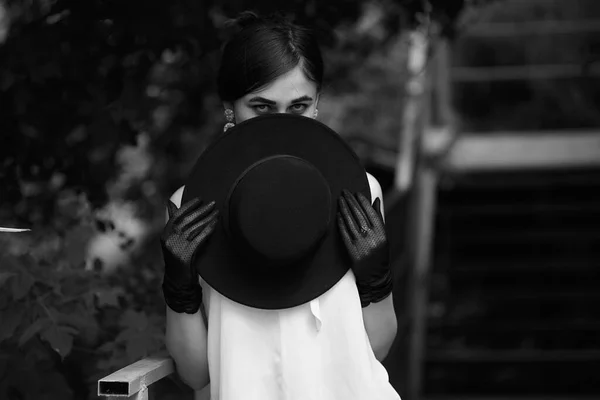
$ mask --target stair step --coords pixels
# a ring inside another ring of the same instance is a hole
[[[528,252],[523,252],[517,253],[510,249],[506,249],[501,252],[490,253],[485,251],[485,249],[474,248],[464,248],[459,250],[442,248],[434,254],[434,269],[454,266],[459,267],[464,265],[471,266],[485,267],[491,269],[501,265],[505,265],[509,268],[518,269],[517,264],[524,268],[537,268],[541,269],[546,268],[550,269],[562,266],[567,269],[575,271],[589,267],[600,268],[600,248],[593,248],[583,253],[574,251],[566,251],[564,250],[560,253],[557,251],[547,253],[535,251],[530,248]]]
[[[472,301],[455,301],[451,304],[446,304],[444,313],[439,317],[433,315],[429,317],[442,319],[447,318],[453,320],[466,320],[467,318],[480,319],[490,319],[494,318],[503,319],[513,318],[518,319],[531,319],[540,320],[548,318],[588,318],[593,320],[600,319],[600,312],[597,307],[592,306],[589,301],[583,300],[579,302],[571,302],[566,305],[564,301],[530,302],[525,303],[521,301],[507,302],[499,302],[495,305],[479,304],[472,304],[478,300],[476,299]]]
[[[555,216],[574,215],[579,216],[582,214],[596,217],[600,217],[600,209],[597,202],[588,200],[584,198],[576,202],[561,202],[553,201],[519,204],[509,203],[459,204],[449,207],[444,204],[440,204],[441,207],[437,209],[437,216],[442,218],[446,217],[451,218],[477,218],[483,216],[487,218],[503,218],[508,217],[531,218],[541,214],[549,214]]]
[[[600,386],[596,371],[600,370],[600,306],[600,259],[600,189],[600,169],[563,172],[558,171],[474,174],[442,177],[438,190],[432,270],[429,295],[423,387],[425,400],[588,400],[599,398]]]
[[[527,227],[518,230],[502,228],[497,228],[493,230],[469,229],[465,226],[448,237],[438,236],[438,245],[447,244],[462,246],[471,246],[488,245],[501,246],[505,248],[513,245],[526,246],[556,244],[563,245],[572,243],[576,243],[582,245],[591,243],[600,245],[600,230],[596,227],[588,229],[569,229],[566,227],[555,227],[546,229],[540,228],[534,229]]]
[[[491,395],[502,396],[506,395],[563,396],[571,396],[575,397],[595,395],[597,400],[600,390],[600,382],[597,378],[597,372],[600,368],[600,360],[588,361],[565,361],[560,362],[460,362],[440,363],[430,362],[425,364],[425,377],[422,387],[425,395],[455,395],[480,396]]]
[[[562,319],[539,321],[506,319],[504,320],[496,320],[487,321],[483,319],[468,319],[470,320],[453,321],[455,322],[445,320],[429,323],[429,329],[442,330],[450,333],[458,331],[482,332],[492,332],[495,334],[501,334],[507,332],[519,331],[534,332],[563,332],[600,331],[600,319],[595,321],[583,320],[570,321]]]
[[[449,268],[445,273],[444,280],[454,290],[465,288],[467,290],[475,285],[485,290],[489,289],[516,290],[514,289],[526,288],[535,291],[539,288],[546,290],[555,290],[560,291],[574,286],[583,291],[590,290],[597,291],[600,286],[600,271],[591,270],[583,272],[579,275],[567,270],[548,272],[542,274],[538,271],[531,272],[524,269],[520,274],[500,273],[496,271],[487,274],[483,271],[479,271],[475,273],[457,273]]]
[[[438,188],[436,192],[436,198],[446,206],[455,206],[462,210],[468,204],[475,204],[481,206],[492,206],[497,207],[510,204],[518,208],[524,207],[529,208],[539,206],[543,204],[559,205],[572,203],[577,204],[589,204],[600,197],[598,191],[600,184],[592,186],[565,186],[521,187],[503,186],[491,190],[485,187],[465,187],[458,185],[450,189]],[[600,183],[600,174],[597,179]]]
[[[427,349],[425,357],[427,362],[446,363],[533,363],[560,363],[579,362],[600,361],[600,350],[587,350],[571,351],[549,350],[545,351],[541,350],[502,350],[498,351],[488,350],[431,350]]]
[[[462,331],[458,330],[452,331],[430,329],[427,336],[428,351],[446,350],[479,349],[486,349],[486,351],[507,352],[519,350],[542,351],[584,351],[595,350],[600,351],[600,330],[571,332],[563,331],[539,331],[535,332],[513,331]]]
[[[523,227],[533,229],[537,227],[541,224],[545,227],[577,226],[577,224],[593,226],[592,223],[587,224],[588,221],[592,222],[600,220],[600,210],[598,206],[594,209],[587,209],[583,207],[576,209],[581,211],[568,210],[564,209],[557,211],[551,211],[549,205],[546,210],[539,211],[529,210],[522,210],[520,206],[512,205],[513,213],[496,212],[494,207],[490,207],[490,210],[486,210],[487,207],[474,208],[472,213],[467,210],[460,210],[456,212],[451,208],[440,207],[436,215],[436,222],[440,227],[457,228],[463,226],[485,228],[489,227],[506,228],[518,228]]]
[[[445,209],[457,207],[459,211],[465,211],[465,207],[469,205],[475,205],[482,209],[485,207],[500,208],[510,205],[516,209],[533,209],[544,204],[548,204],[546,208],[570,203],[576,206],[584,206],[600,200],[600,187],[592,187],[594,188],[568,189],[555,190],[552,192],[544,193],[507,188],[503,191],[499,192],[491,192],[467,191],[460,189],[450,192],[437,192],[437,204],[442,208],[437,212],[444,212]]]
[[[515,262],[515,260],[522,260],[524,264],[531,263],[539,264],[538,260],[550,257],[564,259],[566,264],[572,258],[580,257],[583,255],[592,259],[600,260],[600,243],[596,241],[584,241],[580,242],[571,242],[559,244],[547,243],[524,242],[511,244],[511,247],[504,246],[502,243],[496,243],[473,245],[466,243],[453,243],[451,248],[443,247],[438,249],[443,252],[434,255],[439,259],[447,258],[452,260],[453,264],[457,265],[462,262],[467,262],[472,263],[476,261],[482,262],[487,259],[503,260],[503,262]]]
[[[433,396],[427,396],[421,397],[421,400],[598,400],[598,396],[589,396],[567,395],[560,396],[550,395],[546,396],[516,395],[493,396],[478,395],[480,396],[466,395],[451,396],[445,395],[437,395]]]
[[[469,292],[457,294],[455,297],[459,299],[472,300],[477,299],[481,302],[491,305],[497,302],[512,301],[544,300],[553,299],[562,301],[569,300],[587,300],[592,304],[600,304],[600,291],[594,288],[583,291],[587,288],[579,289],[561,289],[558,285],[554,285],[559,287],[540,286],[531,288],[516,288],[508,289],[504,287],[481,287]]]
[[[458,291],[454,292],[450,290],[444,293],[444,297],[433,297],[431,301],[438,301],[446,304],[445,308],[449,310],[441,317],[451,317],[453,310],[474,317],[485,315],[508,314],[507,309],[511,308],[515,316],[522,316],[526,315],[540,319],[558,315],[568,317],[569,312],[573,318],[579,317],[581,313],[585,313],[589,316],[594,315],[600,315],[600,307],[593,306],[600,303],[600,293],[590,291],[581,293],[575,291],[556,293],[540,290],[529,293],[525,290],[516,291],[504,290],[489,290],[481,289],[476,291],[470,291],[465,293]]]
[[[600,186],[600,170],[596,168],[569,170],[559,169],[549,169],[542,171],[530,171],[466,173],[461,173],[460,175],[450,174],[442,174],[440,185],[449,190],[463,189],[488,190],[503,190],[508,187],[515,189],[533,190],[537,191],[542,190],[546,190],[550,187],[579,187]]]
[[[435,271],[444,274],[449,273],[457,275],[509,275],[521,276],[521,274],[537,273],[542,274],[538,278],[543,279],[545,275],[566,273],[573,274],[600,274],[600,260],[591,260],[587,257],[583,258],[569,258],[568,262],[547,257],[536,260],[536,263],[532,264],[522,260],[512,260],[509,262],[496,257],[488,259],[465,262],[467,260],[453,259],[451,265],[435,265]]]

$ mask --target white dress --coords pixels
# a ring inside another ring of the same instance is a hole
[[[364,326],[362,311],[353,273],[349,271],[333,288],[311,302],[285,310],[263,310],[251,308],[232,301],[218,293],[202,280],[203,298],[208,318],[208,358],[210,381],[211,400],[400,400],[399,396],[389,382],[387,371],[374,355]]]
[[[254,309],[229,300],[202,282],[205,303],[208,316],[208,357],[210,380],[211,400],[400,400],[399,396],[389,382],[387,371],[375,357],[364,327],[361,307],[353,274],[350,270],[332,289],[309,303],[281,311]]]

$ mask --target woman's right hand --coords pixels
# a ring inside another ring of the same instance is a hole
[[[165,271],[163,283],[163,291],[166,303],[174,312],[193,314],[197,312],[202,301],[202,293],[193,261],[199,251],[207,241],[214,230],[218,221],[218,210],[215,210],[215,201],[203,205],[201,198],[194,198],[186,203],[179,209],[170,200],[167,206],[169,218],[160,239],[165,266]]]

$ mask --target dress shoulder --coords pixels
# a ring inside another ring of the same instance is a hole
[[[185,186],[182,186],[179,188],[171,195],[170,200],[178,207],[180,207],[184,191]]]
[[[377,179],[374,176],[367,172],[367,176],[370,188],[372,202],[374,202],[376,198],[379,198],[381,203],[380,204],[381,208],[380,209],[381,213],[385,221],[384,208],[382,189],[381,186]]]

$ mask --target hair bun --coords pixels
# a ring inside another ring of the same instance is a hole
[[[250,11],[246,11],[239,14],[234,18],[227,18],[221,15],[219,19],[215,22],[219,33],[219,37],[224,46],[226,44],[231,40],[241,31],[246,27],[251,25],[260,21],[262,19],[255,13]]]
[[[242,29],[255,23],[261,21],[261,17],[257,13],[250,11],[244,11],[230,22],[235,25]]]

